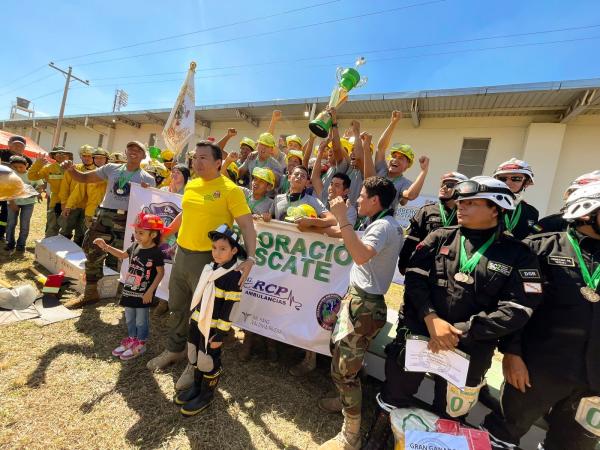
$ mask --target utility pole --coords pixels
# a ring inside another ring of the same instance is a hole
[[[89,80],[83,80],[73,75],[72,74],[72,68],[70,65],[68,68],[68,72],[55,66],[53,62],[50,62],[49,65],[52,68],[57,70],[65,75],[66,75],[66,79],[65,86],[63,94],[61,106],[58,118],[57,123],[52,142],[52,148],[56,147],[58,144],[64,113],[71,78],[72,78],[84,84],[89,86]]]

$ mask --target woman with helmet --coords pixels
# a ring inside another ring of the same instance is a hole
[[[252,174],[255,167],[268,168],[272,170],[276,177],[275,189],[278,187],[280,178],[283,173],[283,168],[279,162],[272,156],[272,152],[275,145],[275,141],[271,133],[265,132],[260,135],[257,142],[256,151],[252,152],[238,169],[238,179]]]
[[[527,246],[503,232],[501,223],[503,212],[513,210],[515,197],[506,184],[488,176],[478,176],[455,186],[458,227],[444,227],[431,232],[417,247],[406,269],[404,303],[395,339],[386,349],[387,356],[385,365],[386,381],[377,399],[379,411],[370,432],[366,449],[380,448],[380,443],[386,441],[390,431],[389,412],[395,407],[410,407],[425,374],[405,371],[404,351],[407,335],[423,335],[429,338],[428,348],[434,352],[459,349],[471,357],[465,386],[461,391],[439,377],[435,377],[436,386],[433,404],[434,412],[445,417],[462,417],[468,413],[484,383],[484,376],[491,364],[498,339],[522,329],[541,299],[541,284],[537,259]]]
[[[516,196],[516,206],[514,210],[504,216],[504,224],[506,231],[518,239],[521,240],[535,231],[534,226],[537,222],[539,218],[539,213],[537,209],[531,205],[525,202],[522,198],[527,187],[534,184],[534,175],[532,169],[529,164],[524,161],[514,158],[500,164],[494,172],[493,177],[505,183]]]
[[[496,448],[515,448],[536,420],[550,411],[546,417],[549,427],[543,443],[538,448],[549,450],[568,449],[595,450],[600,434],[598,411],[600,403],[600,263],[600,183],[594,183],[579,188],[568,197],[563,217],[570,223],[566,231],[544,233],[529,237],[523,242],[531,248],[538,258],[543,279],[544,302],[535,312],[526,326],[516,335],[508,337],[501,342],[500,349],[504,354],[503,366],[506,382],[501,400],[502,410],[487,416],[484,423]]]
[[[564,231],[567,229],[568,223],[563,217],[564,210],[566,205],[564,205],[558,213],[551,214],[541,219],[533,226],[536,233],[559,231]],[[600,183],[600,170],[596,170],[592,172],[583,174],[573,180],[569,186],[565,191],[563,195],[563,201],[566,201],[569,196],[578,189],[593,183]]]
[[[457,224],[456,213],[456,203],[454,197],[454,187],[460,182],[468,180],[466,176],[457,172],[449,172],[442,175],[440,187],[438,195],[439,199],[438,203],[434,204],[426,204],[418,210],[411,220],[399,258],[398,265],[401,274],[405,273],[410,257],[414,251],[418,243],[424,240],[427,235],[436,229],[442,227],[453,226]]]
[[[73,238],[74,242],[81,247],[83,240],[86,229],[85,216],[86,198],[81,196],[79,192],[84,185],[73,180],[71,173],[65,173],[60,187],[59,196],[59,200],[62,205],[62,213],[59,221],[60,225],[60,234],[69,239]],[[83,145],[78,152],[82,163],[74,165],[80,172],[86,172],[97,168],[94,164],[93,157],[94,148],[90,145]]]
[[[404,176],[405,171],[411,167],[415,159],[414,151],[410,145],[396,143],[391,146],[389,159],[386,164],[386,152],[389,147],[393,133],[397,124],[402,117],[402,112],[393,110],[390,123],[381,136],[378,143],[375,159],[375,168],[377,175],[391,179],[398,193],[392,207],[395,209],[399,203],[403,206],[407,201],[416,199],[419,195],[422,188],[428,171],[429,163],[429,158],[426,156],[421,156],[418,161],[420,165],[421,170],[414,183]]]

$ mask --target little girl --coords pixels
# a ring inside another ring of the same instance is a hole
[[[164,262],[162,252],[159,248],[161,233],[165,228],[162,219],[156,215],[143,213],[137,215],[136,221],[133,225],[135,242],[125,252],[107,244],[101,237],[96,239],[92,242],[101,249],[122,260],[129,257],[129,267],[122,291],[120,304],[125,307],[125,316],[128,333],[128,337],[123,339],[118,347],[113,350],[112,354],[124,361],[138,357],[146,351],[145,343],[149,334],[149,310],[156,290],[164,275]]]

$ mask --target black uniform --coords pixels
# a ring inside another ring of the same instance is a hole
[[[7,224],[8,214],[8,201],[0,201],[0,240],[4,239]],[[4,150],[0,150],[0,162],[4,165],[8,165],[11,156],[17,154],[7,149],[2,149]],[[22,154],[21,156],[25,158],[27,162],[28,169],[32,164],[32,160],[26,155]]]
[[[534,225],[534,229],[536,233],[540,233],[557,232],[566,231],[568,226],[568,221],[563,218],[563,212],[552,214],[541,219]]]
[[[457,227],[448,227],[433,231],[415,250],[406,273],[404,303],[395,341],[386,348],[386,380],[382,392],[382,401],[397,407],[408,407],[425,374],[404,372],[404,336],[408,333],[429,336],[424,319],[431,312],[463,331],[458,348],[471,356],[466,385],[473,387],[479,385],[489,367],[498,339],[522,328],[529,319],[540,298],[541,282],[539,278],[524,279],[523,273],[540,273],[536,257],[525,244],[505,234],[500,234],[485,252],[471,276],[475,279],[473,284],[466,284],[455,281],[454,276],[459,270],[460,236],[464,235],[466,239],[465,246],[469,256],[492,236],[498,228],[483,230],[469,230]],[[437,378],[433,408],[439,415],[445,415],[446,403],[446,382]],[[526,280],[533,286],[525,286]]]
[[[440,203],[425,205],[418,210],[411,220],[399,258],[398,265],[400,273],[404,274],[408,265],[409,260],[419,242],[423,241],[428,234],[437,229],[444,226],[439,207]],[[457,221],[455,209],[451,210],[444,205],[447,217],[451,219],[448,225],[456,225]]]
[[[531,234],[536,233],[534,226],[538,221],[539,217],[539,211],[534,207],[524,201],[520,201],[516,208],[520,209],[521,213],[520,214],[519,220],[514,228],[510,232],[517,240],[522,240]],[[509,220],[511,215],[516,213],[517,211],[515,208],[514,213],[509,211],[505,216]]]
[[[585,450],[594,448],[598,440],[575,421],[575,414],[581,397],[600,396],[600,303],[591,303],[582,296],[580,288],[585,286],[576,254],[564,231],[533,236],[525,241],[538,256],[542,272],[544,291],[543,301],[527,325],[521,332],[502,342],[500,348],[503,352],[522,356],[528,368],[531,385],[523,394],[509,384],[505,385],[502,398],[504,416],[490,414],[486,419],[484,425],[496,439],[516,444],[538,418],[551,411],[548,416],[549,428],[544,445],[545,450],[570,449]],[[600,262],[600,242],[571,229],[572,234],[579,242],[583,258],[592,274]]]

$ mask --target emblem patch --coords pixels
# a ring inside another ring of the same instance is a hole
[[[548,264],[558,266],[571,267],[575,267],[575,263],[573,258],[561,256],[548,256]]]
[[[493,261],[489,261],[487,265],[487,269],[493,271],[498,272],[506,276],[510,275],[512,271],[512,267],[502,263]]]

